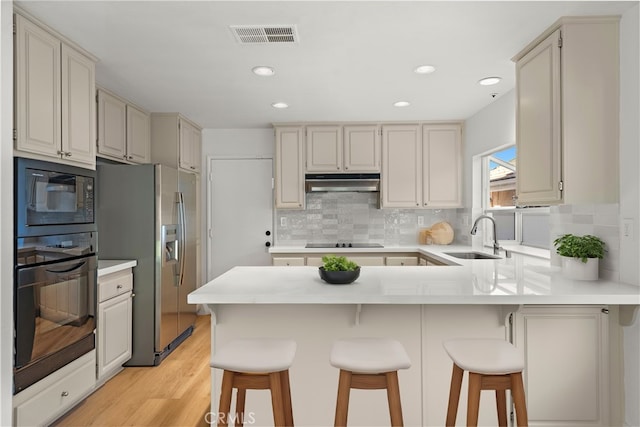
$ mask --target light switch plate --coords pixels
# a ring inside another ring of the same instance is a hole
[[[280,220],[280,226],[283,227],[287,227],[287,218],[285,217],[281,217]]]
[[[419,216],[417,217],[418,219],[418,226],[424,226],[424,216]]]
[[[634,238],[633,233],[633,219],[631,218],[624,218],[623,221],[623,238],[627,239],[631,239],[630,240]]]

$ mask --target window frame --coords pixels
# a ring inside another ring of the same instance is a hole
[[[517,199],[514,206],[510,206],[490,207],[490,158],[496,153],[516,146],[513,144],[497,147],[497,148],[481,155],[481,177],[482,181],[481,190],[481,208],[483,213],[487,215],[493,216],[494,212],[514,212],[514,240],[499,239],[498,243],[504,245],[514,245],[549,250],[549,248],[542,248],[535,246],[522,243],[522,234],[523,216],[530,215],[550,215],[550,206],[536,206],[532,207],[524,206],[517,206]],[[486,223],[482,224],[483,234],[483,245],[492,247],[494,238],[492,229],[491,231]],[[515,167],[517,181],[517,163]]]

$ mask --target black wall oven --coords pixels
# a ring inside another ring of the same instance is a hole
[[[94,171],[53,163],[20,158],[15,159],[14,202],[15,209],[14,312],[14,394],[28,387],[56,370],[95,348],[95,322],[97,266],[97,229],[94,216],[94,199],[95,175]]]

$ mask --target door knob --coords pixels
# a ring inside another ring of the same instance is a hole
[[[265,241],[265,246],[268,247],[272,246],[271,245],[271,242],[267,241],[266,243]]]

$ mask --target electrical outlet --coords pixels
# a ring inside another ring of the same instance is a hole
[[[418,222],[418,226],[424,226],[424,216],[418,216],[417,218]]]
[[[633,219],[629,218],[624,218],[623,221],[623,237],[627,239],[633,239]]]
[[[285,217],[281,217],[280,220],[280,226],[283,227],[287,227],[287,218]]]

